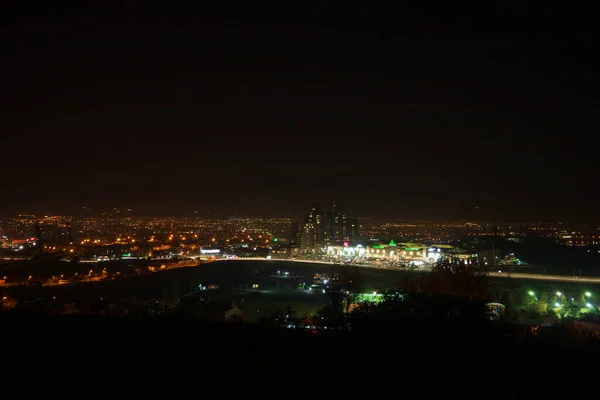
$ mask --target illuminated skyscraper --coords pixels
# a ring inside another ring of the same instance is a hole
[[[360,227],[359,223],[358,218],[354,217],[345,217],[343,224],[343,232],[344,240],[348,241],[357,240],[360,236]]]
[[[358,219],[351,217],[346,217],[340,210],[336,203],[332,203],[327,213],[323,212],[320,202],[318,200],[312,203],[311,211],[306,216],[302,228],[295,231],[299,233],[298,242],[304,250],[311,250],[317,247],[336,244],[340,244],[345,241],[359,238],[359,230]]]

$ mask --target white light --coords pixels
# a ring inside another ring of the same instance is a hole
[[[202,254],[215,254],[220,253],[220,250],[218,249],[202,249],[200,250]]]
[[[587,308],[591,308],[592,306],[592,304],[588,303],[586,305]]]

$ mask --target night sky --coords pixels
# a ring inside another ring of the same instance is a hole
[[[420,9],[416,7],[340,5],[345,2],[283,2],[281,7],[238,8],[238,2],[223,2],[223,8],[108,6],[35,6],[22,1],[2,11],[2,55],[0,63],[0,166],[1,170],[0,217],[15,213],[78,214],[84,205],[98,212],[114,208],[132,208],[135,214],[192,215],[196,209],[203,215],[261,215],[294,216],[307,211],[313,198],[340,203],[348,213],[363,216],[415,218],[597,221],[599,86],[591,10],[559,8],[450,9]]]

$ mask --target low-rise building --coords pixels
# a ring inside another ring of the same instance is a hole
[[[434,263],[444,259],[460,260],[461,261],[470,262],[475,259],[477,259],[477,254],[473,252],[451,245],[447,244],[434,244],[427,247],[425,257],[425,261],[429,263]]]
[[[351,246],[349,242],[344,242],[344,245],[331,245],[327,246],[326,251],[326,255],[329,257],[339,259],[361,259],[365,257],[366,253],[366,248],[359,244]]]
[[[418,261],[422,262],[424,259],[426,246],[418,243],[401,243],[397,244],[392,239],[389,244],[383,244],[368,246],[366,253],[366,258],[392,261],[407,262]]]
[[[301,247],[295,244],[280,244],[279,246],[275,246],[269,249],[269,256],[272,258],[285,259],[289,259],[298,257],[301,253]]]

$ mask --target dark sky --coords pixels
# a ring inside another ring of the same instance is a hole
[[[115,207],[133,209],[136,214],[201,214],[296,215],[308,209],[313,198],[341,203],[349,214],[395,216],[405,218],[487,218],[515,220],[598,220],[596,188],[598,181],[598,68],[593,44],[591,10],[552,6],[529,10],[524,7],[449,9],[364,5],[371,2],[287,2],[279,8],[249,6],[241,9],[236,2],[224,2],[222,7],[187,8],[174,1],[155,9],[141,6],[37,6],[20,0],[2,11],[2,56],[0,64],[0,166],[3,178],[0,194],[0,216],[20,212],[74,214],[86,205],[99,212]]]

